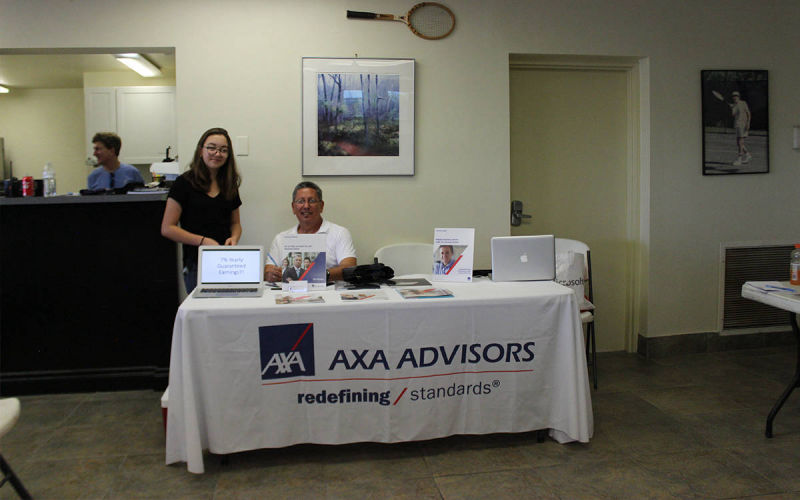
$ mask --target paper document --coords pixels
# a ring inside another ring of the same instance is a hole
[[[321,295],[317,294],[295,295],[284,294],[280,295],[275,295],[275,304],[286,304],[309,303],[324,303],[325,301]]]
[[[474,228],[436,228],[434,234],[433,281],[472,282],[474,238]]]
[[[750,281],[745,283],[746,286],[753,288],[765,293],[779,292],[790,293],[797,295],[800,295],[800,286],[796,285],[792,285],[787,282],[773,281]]]
[[[347,302],[366,301],[379,300],[387,300],[388,298],[383,290],[379,290],[355,292],[340,292],[341,300]]]
[[[283,239],[280,258],[281,258],[282,282],[299,281],[308,281],[308,290],[322,290],[326,288],[326,234],[299,234],[297,235],[286,235]]]
[[[453,294],[450,290],[438,288],[430,288],[426,289],[418,288],[396,288],[397,292],[406,299],[438,298],[442,298],[453,297]]]

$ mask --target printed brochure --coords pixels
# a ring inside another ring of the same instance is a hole
[[[287,304],[310,303],[324,303],[325,301],[321,295],[317,294],[294,295],[286,294],[275,295],[275,304]]]
[[[387,300],[388,298],[383,290],[367,290],[363,291],[356,291],[340,292],[341,301],[348,302],[366,301],[379,300]]]
[[[472,282],[474,237],[474,228],[436,228],[434,234],[433,277],[433,281]]]
[[[297,281],[308,281],[308,290],[324,290],[326,286],[326,234],[300,234],[284,236],[280,259],[282,271],[282,282]]]
[[[397,292],[406,299],[436,298],[454,297],[450,290],[438,288],[396,288]]]

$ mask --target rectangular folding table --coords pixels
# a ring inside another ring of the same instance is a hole
[[[798,329],[797,315],[800,314],[800,294],[784,290],[765,291],[765,287],[758,282],[746,282],[742,288],[742,296],[746,298],[788,311],[791,326],[797,340],[797,360],[795,374],[787,387],[777,401],[768,415],[765,434],[770,439],[773,435],[773,422],[778,412],[796,387],[800,386],[800,329]],[[781,282],[779,286],[789,289],[793,287],[787,282]]]
[[[203,449],[219,454],[302,443],[333,444],[359,442],[394,442],[422,440],[454,435],[545,430],[558,442],[589,441],[594,429],[581,322],[574,292],[553,282],[497,283],[481,278],[473,283],[434,283],[453,292],[453,297],[405,299],[392,288],[379,289],[379,298],[345,301],[335,289],[316,293],[324,303],[276,304],[277,291],[268,291],[262,298],[200,299],[189,297],[179,308],[174,327],[170,367],[166,463],[186,461],[190,472],[203,473]],[[361,290],[365,297],[377,291]]]

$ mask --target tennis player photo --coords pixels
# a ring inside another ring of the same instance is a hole
[[[701,74],[702,86],[703,156],[703,175],[710,175],[758,173],[769,173],[768,108],[768,85],[767,70],[703,70]]]

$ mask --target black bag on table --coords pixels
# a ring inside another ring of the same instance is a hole
[[[365,285],[370,284],[375,285],[386,281],[394,277],[394,272],[392,268],[380,263],[373,263],[375,264],[360,265],[343,269],[343,280],[355,285]]]

